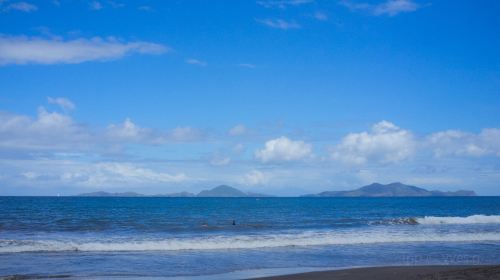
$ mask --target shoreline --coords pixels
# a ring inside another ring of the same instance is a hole
[[[333,279],[338,280],[407,280],[435,280],[439,279],[456,280],[483,280],[500,279],[500,264],[495,265],[436,265],[414,266],[394,266],[372,267],[326,270],[316,271],[255,278],[248,278],[248,280],[327,280]]]
[[[141,276],[137,275],[131,276],[119,275],[95,276],[51,275],[10,275],[0,276],[0,280],[56,279],[81,279],[102,280],[106,279],[123,280],[133,279],[156,280],[232,280],[240,279],[255,280],[370,280],[438,280],[442,279],[451,280],[485,280],[500,279],[500,264],[494,265],[436,265],[414,266],[377,266],[371,267],[331,268],[282,268],[235,271],[221,274],[190,276]]]

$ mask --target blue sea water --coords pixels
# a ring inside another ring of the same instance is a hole
[[[500,197],[362,198],[162,198],[158,197],[124,198],[58,197],[0,197],[0,277],[9,275],[40,276],[66,276],[77,279],[144,278],[172,277],[176,279],[193,278],[234,279],[294,271],[328,268],[392,265],[469,264],[500,264]]]

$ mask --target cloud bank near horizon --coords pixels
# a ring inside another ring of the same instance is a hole
[[[37,185],[41,187],[64,186],[77,189],[103,189],[125,187],[154,187],[175,190],[191,185],[196,186],[224,183],[270,192],[282,189],[293,184],[305,187],[313,185],[318,188],[350,186],[377,181],[400,181],[427,186],[467,186],[475,179],[481,177],[483,181],[499,179],[496,164],[482,164],[500,158],[500,128],[486,128],[477,133],[454,130],[439,131],[425,135],[418,135],[389,121],[381,121],[372,125],[369,130],[349,133],[338,139],[332,138],[326,142],[310,140],[305,136],[301,139],[283,135],[273,138],[266,134],[248,136],[248,126],[240,123],[224,131],[207,133],[205,128],[179,126],[168,129],[158,129],[140,126],[128,118],[120,123],[111,123],[104,127],[98,127],[75,120],[71,115],[76,106],[70,99],[62,97],[47,97],[47,104],[57,106],[52,110],[40,105],[35,117],[7,112],[0,113],[0,165],[4,171],[0,178],[3,185],[21,187]],[[212,150],[213,156],[208,157],[192,148],[200,144]],[[471,170],[478,167],[482,170],[479,174],[471,178]],[[168,155],[179,150],[185,151],[177,156]],[[147,155],[156,151],[161,151],[155,158]],[[392,170],[395,175],[386,174],[386,170]]]

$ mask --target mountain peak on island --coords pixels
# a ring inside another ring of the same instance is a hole
[[[265,197],[269,195],[267,195],[255,193],[246,193],[233,187],[225,185],[221,185],[208,190],[204,190],[200,192],[197,196],[198,197]]]
[[[430,191],[416,186],[408,185],[398,182],[387,184],[374,183],[354,190],[342,191],[328,191],[306,196],[313,197],[415,197],[438,196],[474,196],[476,195],[474,191],[462,190],[452,192]]]
[[[86,193],[80,194],[76,196],[89,197],[137,197],[144,196],[144,195],[133,192],[127,192],[113,193],[102,191],[95,191],[97,192]]]
[[[225,185],[221,185],[211,189],[200,191],[197,195],[189,192],[183,192],[167,194],[149,195],[140,194],[132,192],[112,193],[101,191],[80,194],[76,196],[91,197],[268,197],[269,195],[262,194],[256,193],[247,193],[230,186]]]
[[[197,196],[200,197],[243,197],[247,194],[235,188],[225,185],[221,185],[208,190],[204,190],[200,192]]]

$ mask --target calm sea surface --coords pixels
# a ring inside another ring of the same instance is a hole
[[[448,264],[500,264],[500,197],[398,198],[99,198],[77,197],[0,197],[0,277],[11,275],[44,276],[66,276],[77,279],[185,277],[217,275],[213,279],[227,279],[261,275],[281,269],[310,269],[385,265]]]

